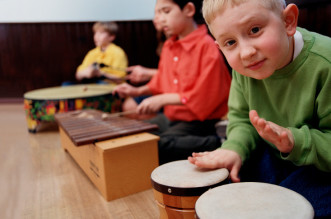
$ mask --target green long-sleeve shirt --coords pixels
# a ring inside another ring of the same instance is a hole
[[[233,150],[239,153],[243,161],[250,157],[250,153],[258,147],[265,144],[258,143],[264,140],[260,137],[255,129],[251,124],[249,118],[249,111],[253,109],[257,111],[260,117],[273,122],[281,126],[289,128],[293,134],[295,142],[294,148],[290,154],[285,157],[278,151],[275,155],[282,159],[292,161],[296,166],[313,165],[323,171],[331,172],[331,38],[326,37],[300,28],[297,30],[302,34],[304,42],[304,47],[298,56],[290,64],[283,68],[274,72],[272,76],[262,80],[258,80],[241,75],[234,71],[231,87],[229,101],[229,124],[227,130],[227,136],[228,140],[222,145],[222,148]],[[271,143],[267,143],[275,148]]]

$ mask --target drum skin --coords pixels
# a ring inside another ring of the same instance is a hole
[[[310,219],[314,217],[314,210],[310,203],[301,195],[293,191],[283,187],[271,184],[252,182],[244,182],[242,183],[234,183],[214,188],[201,195],[197,201],[195,209],[196,210],[197,218],[206,219],[216,219],[220,218],[231,219],[251,218],[258,219],[272,218],[293,219]]]
[[[28,130],[31,132],[36,132],[39,125],[44,121],[49,122],[54,122],[54,113],[59,113],[83,109],[97,109],[106,112],[118,112],[121,110],[122,100],[119,98],[112,95],[113,85],[104,85],[90,84],[88,85],[76,85],[60,87],[53,87],[34,90],[24,94],[24,107],[26,115]]]

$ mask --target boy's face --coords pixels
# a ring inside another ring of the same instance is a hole
[[[185,32],[186,23],[188,22],[188,18],[182,11],[178,5],[176,4],[171,0],[157,0],[155,7],[155,13],[157,16],[158,20],[158,24],[160,28],[167,36],[176,35],[180,35],[184,32]]]
[[[229,6],[211,22],[210,27],[211,31],[215,38],[219,47],[227,59],[231,67],[239,73],[243,75],[257,79],[263,79],[267,78],[273,74],[275,70],[279,69],[287,65],[292,60],[293,49],[290,34],[288,34],[285,23],[280,12],[279,14],[263,7],[256,1],[249,1],[233,7]]]
[[[111,35],[107,32],[101,29],[99,29],[95,31],[94,36],[94,42],[97,47],[105,48],[106,47],[114,40],[114,36]]]

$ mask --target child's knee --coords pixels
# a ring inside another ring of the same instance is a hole
[[[129,111],[136,110],[138,105],[133,98],[129,97],[130,98],[126,98],[122,105],[122,111]]]

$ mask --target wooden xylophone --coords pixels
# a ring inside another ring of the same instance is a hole
[[[147,132],[157,129],[157,125],[150,124],[145,122],[124,117],[117,113],[105,113],[101,111],[93,109],[87,109],[55,114],[54,118],[58,122],[62,148],[67,151],[83,170],[98,189],[107,201],[119,198],[151,188],[150,178],[150,174],[158,165],[158,143],[159,137]]]
[[[70,112],[58,114],[55,115],[55,119],[59,125],[66,133],[72,141],[76,146],[84,145],[118,137],[135,134],[146,131],[152,131],[158,129],[157,125],[148,123],[143,121],[132,119],[126,117],[116,116],[112,116],[112,114],[105,113],[97,110],[90,109],[88,110],[81,110]]]

